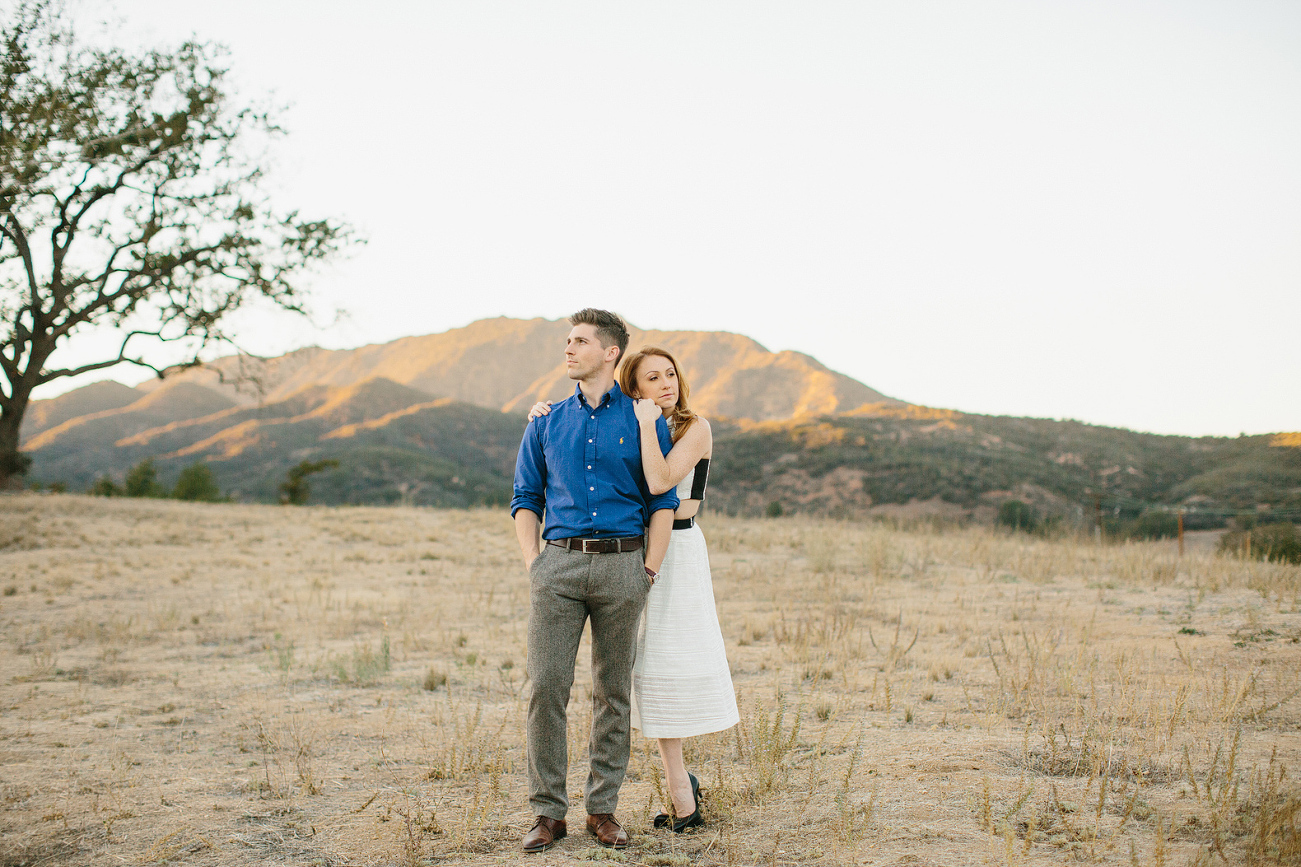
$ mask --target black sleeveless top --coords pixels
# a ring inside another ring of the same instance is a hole
[[[702,458],[683,479],[676,487],[676,492],[680,500],[703,500],[707,483],[710,458]]]

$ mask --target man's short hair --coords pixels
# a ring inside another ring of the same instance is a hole
[[[623,320],[617,315],[609,311],[592,308],[585,308],[570,316],[569,321],[572,326],[587,324],[595,326],[597,336],[604,348],[616,344],[619,349],[619,356],[621,360],[629,341],[629,332]]]

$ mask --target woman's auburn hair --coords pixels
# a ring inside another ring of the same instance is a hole
[[[639,366],[644,359],[654,356],[659,356],[667,359],[676,373],[679,385],[679,394],[675,406],[666,419],[669,425],[674,443],[678,442],[698,417],[696,413],[688,408],[689,386],[680,366],[672,354],[666,350],[653,346],[645,346],[625,359],[620,369],[619,380],[621,391],[633,398],[640,393],[636,380]]]

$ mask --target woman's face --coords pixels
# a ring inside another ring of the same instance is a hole
[[[652,400],[663,411],[671,411],[677,404],[679,393],[679,385],[676,371],[670,361],[666,357],[652,355],[643,358],[638,366],[636,381],[640,397]]]

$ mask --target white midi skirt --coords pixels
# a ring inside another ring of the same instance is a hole
[[[650,590],[640,626],[633,677],[631,724],[649,738],[681,738],[725,730],[739,722],[739,713],[716,610],[706,542],[698,526],[674,531],[658,579]]]

